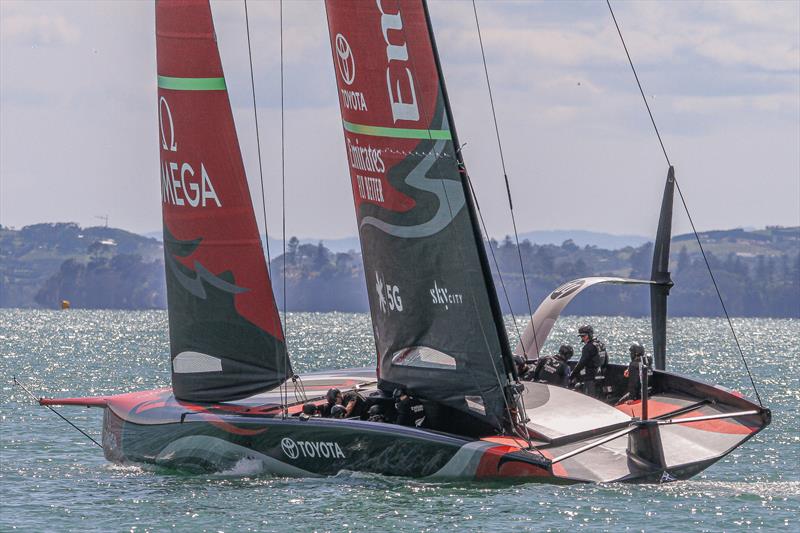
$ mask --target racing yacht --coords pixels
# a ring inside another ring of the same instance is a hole
[[[643,388],[644,401],[617,407],[613,404],[625,388],[622,365],[608,366],[601,400],[568,389],[519,380],[478,224],[474,197],[458,140],[425,0],[326,1],[331,49],[369,297],[377,357],[375,367],[294,374],[272,289],[247,183],[208,0],[160,0],[156,3],[159,139],[172,387],[110,396],[39,400],[42,405],[78,405],[104,409],[102,446],[107,460],[124,463],[146,463],[194,471],[227,470],[243,459],[260,460],[266,473],[290,476],[327,476],[349,470],[426,479],[510,479],[557,483],[634,481],[659,482],[691,478],[769,425],[770,411],[730,390],[665,371],[666,299],[671,285],[668,268],[674,170],[668,170],[651,279],[587,278],[565,283],[546,298],[533,317],[515,352],[535,358],[560,312],[578,293],[598,283],[647,284],[651,291],[656,369]],[[392,411],[396,389],[417,400],[425,416],[410,426],[387,422],[298,416],[306,403],[323,404],[327,390],[334,387]]]

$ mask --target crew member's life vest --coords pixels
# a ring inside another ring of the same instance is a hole
[[[594,364],[598,376],[604,375],[608,364],[609,360],[605,345],[603,342],[598,339],[592,339],[592,343],[594,344],[597,349],[597,354],[594,359]]]

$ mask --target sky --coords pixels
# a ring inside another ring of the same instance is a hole
[[[17,227],[40,222],[73,221],[85,226],[108,224],[141,233],[161,230],[154,20],[154,6],[150,1],[28,2],[0,0],[0,225]],[[654,235],[667,166],[605,2],[477,2],[477,7],[518,230],[584,229],[617,234]],[[800,2],[616,2],[612,3],[680,185],[698,230],[800,224]],[[285,0],[284,5],[285,161],[286,235],[333,239],[357,234],[324,7],[321,1]],[[501,236],[513,231],[471,1],[430,1],[429,7],[459,137],[490,235]],[[249,13],[269,236],[281,238],[280,59],[279,3],[249,0]],[[261,195],[243,1],[212,1],[220,50],[257,216],[261,220]],[[690,231],[686,215],[676,201],[674,232]]]

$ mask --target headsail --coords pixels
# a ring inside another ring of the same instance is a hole
[[[176,398],[198,401],[228,401],[274,388],[291,374],[282,330],[269,279],[231,111],[208,0],[160,0],[156,6],[159,133],[162,203],[173,387]]]
[[[505,420],[505,387],[508,382],[510,352],[475,216],[462,162],[454,147],[455,135],[424,3],[419,0],[398,1],[379,0],[368,2],[326,2],[326,6],[346,144],[378,356],[378,373],[382,388],[406,387],[414,394],[464,411],[500,428]]]
[[[650,286],[651,304],[651,321],[653,340],[655,369],[665,370],[666,360],[666,333],[667,311],[667,297],[673,284],[669,270],[669,264],[673,203],[675,182],[674,167],[670,166],[668,172],[663,195],[653,255],[651,278],[656,284]]]

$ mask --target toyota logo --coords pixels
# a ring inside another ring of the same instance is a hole
[[[287,437],[281,440],[281,447],[284,453],[291,459],[295,459],[299,457],[299,450],[297,445],[293,439]]]
[[[335,48],[337,56],[337,63],[338,69],[345,84],[350,85],[352,84],[355,78],[355,65],[353,53],[348,42],[342,34],[337,34],[335,38]]]

